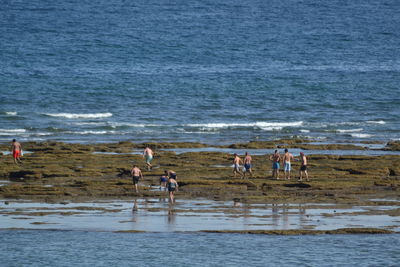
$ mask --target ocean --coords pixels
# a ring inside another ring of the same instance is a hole
[[[2,1],[0,12],[0,142],[8,142],[13,138],[23,141],[42,141],[49,140],[86,143],[128,141],[140,142],[155,141],[189,141],[216,144],[298,137],[333,143],[376,140],[384,142],[399,139],[400,127],[400,54],[398,50],[400,46],[400,3],[394,0],[380,1],[365,0],[345,1],[257,0],[246,2],[235,0],[205,1],[125,1],[121,0],[79,1],[11,1]]]
[[[397,266],[400,259],[398,251],[399,239],[397,235],[334,235],[306,236],[280,236],[202,233],[131,233],[92,232],[70,231],[33,231],[21,230],[15,231],[2,230],[0,236],[0,254],[3,266]]]

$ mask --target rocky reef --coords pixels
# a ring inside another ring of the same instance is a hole
[[[108,198],[116,199],[136,196],[143,197],[154,197],[165,196],[165,192],[153,188],[159,184],[159,178],[167,168],[177,172],[180,189],[176,197],[185,198],[195,198],[200,197],[219,200],[237,200],[248,203],[281,202],[297,202],[364,203],[371,204],[373,198],[399,197],[400,184],[400,155],[367,156],[309,155],[309,172],[311,181],[297,182],[299,162],[293,162],[292,180],[271,180],[271,164],[266,155],[253,155],[253,165],[254,177],[245,179],[234,178],[232,174],[232,154],[220,152],[191,152],[179,154],[162,149],[175,148],[196,148],[209,147],[205,144],[195,143],[159,143],[137,144],[129,142],[102,144],[72,144],[57,142],[23,143],[24,150],[32,153],[25,153],[21,166],[14,164],[10,155],[0,155],[0,180],[5,181],[0,187],[0,197],[4,199],[33,199],[47,201],[54,201]],[[254,142],[221,146],[216,146],[221,148],[268,149],[283,148],[294,148],[320,150],[350,149],[355,150],[366,150],[366,147],[354,145],[326,144],[310,144],[303,140],[294,139],[271,142]],[[144,179],[141,183],[139,193],[134,192],[129,172],[133,163],[138,164],[144,173]],[[155,169],[146,172],[141,152],[146,145],[152,146],[156,153],[154,159]],[[387,144],[385,149],[398,150],[399,142]],[[0,151],[9,150],[9,144],[0,144]]]

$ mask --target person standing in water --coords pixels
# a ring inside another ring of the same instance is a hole
[[[277,180],[279,180],[279,173],[280,163],[281,157],[278,151],[279,150],[275,150],[274,154],[269,157],[269,159],[273,162],[272,169],[272,177],[276,179]]]
[[[146,146],[145,150],[144,148],[143,156],[145,159],[147,167],[147,169],[149,172],[152,168],[152,166],[151,162],[153,159],[154,152],[152,150],[149,146]]]
[[[170,203],[174,203],[174,192],[178,190],[178,186],[179,186],[177,182],[174,178],[170,177],[169,177],[167,185],[168,190],[169,194],[169,199]]]
[[[300,157],[301,165],[299,173],[299,181],[302,181],[303,176],[303,172],[306,178],[306,181],[310,181],[309,180],[307,169],[307,158],[303,152],[300,152]]]
[[[140,169],[137,165],[133,165],[133,167],[131,171],[132,180],[135,188],[135,192],[138,193],[138,183],[140,179],[143,179],[143,175]]]
[[[169,171],[165,171],[164,176],[163,174],[160,178],[160,190],[164,189],[164,191],[166,190],[168,178],[169,177],[168,172]]]
[[[233,173],[235,178],[237,173],[241,175],[243,175],[241,171],[240,170],[240,164],[242,163],[242,159],[235,153],[234,155],[233,166]]]
[[[291,160],[294,160],[294,158],[292,154],[288,152],[288,149],[285,149],[285,154],[283,155],[284,171],[284,178],[290,180],[291,164]]]
[[[243,178],[245,177],[247,172],[249,172],[251,177],[253,177],[252,169],[252,165],[251,163],[252,161],[252,157],[250,156],[248,152],[245,153],[244,162],[244,169]]]
[[[22,163],[21,159],[20,158],[22,155],[22,147],[20,143],[15,140],[17,139],[14,139],[12,140],[11,151],[14,161],[15,164]]]

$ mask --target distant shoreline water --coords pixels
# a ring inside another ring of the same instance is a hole
[[[22,127],[29,122],[25,115],[17,112],[3,112],[0,117],[9,121],[13,120],[22,126],[21,128],[0,128],[0,142],[7,142],[14,138],[24,141],[59,141],[79,143],[114,142],[132,140],[143,142],[156,141],[170,142],[179,141],[201,142],[210,144],[229,143],[229,139],[235,142],[244,142],[258,140],[273,140],[285,138],[300,138],[318,142],[338,143],[343,142],[378,141],[385,142],[399,139],[382,136],[375,132],[381,127],[388,126],[384,120],[368,121],[323,122],[285,121],[223,122],[170,124],[160,123],[143,123],[125,122],[119,121],[111,112],[97,113],[46,113],[30,114],[30,117],[35,117],[48,127]]]
[[[0,12],[2,31],[0,35],[0,142],[9,142],[13,137],[22,141],[109,142],[132,140],[136,142],[185,141],[214,144],[246,142],[252,140],[272,140],[298,137],[333,143],[344,142],[377,141],[386,142],[400,139],[400,54],[396,53],[400,47],[398,6],[395,1],[384,3],[378,1],[346,2],[309,3],[302,1],[255,1],[244,3],[237,0],[210,2],[140,2],[100,1],[83,3],[75,0],[48,3],[23,0],[6,4]]]

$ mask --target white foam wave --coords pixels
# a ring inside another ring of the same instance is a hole
[[[103,122],[77,122],[75,123],[71,123],[72,125],[85,126],[107,126],[107,123]]]
[[[380,121],[367,121],[367,123],[374,124],[386,124],[386,122],[382,120],[378,120]]]
[[[359,128],[355,129],[340,129],[336,130],[337,132],[341,133],[345,133],[360,132],[364,130],[362,128]]]
[[[0,132],[16,133],[23,133],[27,131],[24,129],[0,129]]]
[[[6,112],[6,115],[12,116],[16,116],[17,114],[17,112]]]
[[[26,130],[24,129],[0,129],[0,135],[20,135],[22,132],[22,134],[26,132]]]
[[[70,119],[83,118],[105,118],[110,117],[114,114],[108,112],[106,113],[102,113],[84,114],[64,113],[45,113],[44,115],[50,116],[53,117],[61,117]]]
[[[65,132],[69,134],[87,135],[99,135],[110,134],[114,134],[117,132],[113,131],[85,131],[77,132],[67,131],[69,132]]]
[[[273,128],[278,129],[276,128],[291,127],[297,127],[303,125],[303,121],[299,121],[295,122],[265,122],[243,123],[216,123],[194,124],[186,124],[182,126],[193,127],[212,128],[214,129],[221,128],[225,128],[246,127],[253,127],[269,129]]]
[[[373,136],[374,135],[368,134],[354,133],[352,133],[351,136],[357,138],[369,138]]]
[[[309,133],[310,131],[311,130],[301,129],[300,132],[305,133]]]
[[[261,129],[265,131],[278,131],[283,129],[283,127],[273,126],[269,127],[258,127]]]

